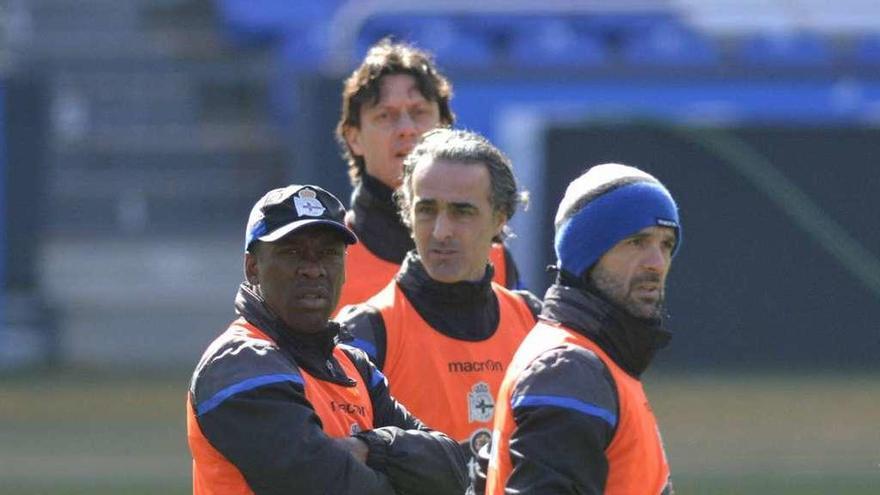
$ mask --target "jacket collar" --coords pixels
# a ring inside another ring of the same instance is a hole
[[[397,285],[418,314],[435,330],[451,338],[467,341],[482,341],[492,336],[497,329],[500,319],[500,305],[491,285],[494,269],[488,263],[486,272],[481,280],[473,282],[442,283],[434,280],[428,274],[415,251],[411,251],[406,257],[396,278]]]
[[[405,293],[410,294],[418,293],[418,299],[427,299],[433,303],[448,306],[453,306],[459,310],[469,307],[484,307],[493,297],[491,285],[494,269],[491,264],[487,264],[487,268],[483,278],[477,281],[463,281],[452,283],[439,282],[430,277],[416,252],[410,251],[403,262],[401,268],[396,277],[398,282]]]
[[[331,319],[324,330],[316,334],[307,334],[299,333],[292,329],[269,309],[256,287],[244,281],[240,286],[235,299],[235,310],[242,317],[272,338],[281,350],[294,360],[296,364],[318,378],[348,385],[354,384],[345,374],[332,354],[333,350],[340,340],[341,326]]]
[[[414,248],[414,244],[410,236],[409,231],[400,218],[393,196],[393,190],[377,179],[364,173],[361,180],[352,192],[351,207],[346,217],[346,223],[354,230],[358,237],[368,250],[383,260],[398,264],[402,262],[407,252]]]
[[[660,321],[642,319],[631,316],[589,288],[572,287],[558,284],[551,285],[546,294],[541,318],[564,325],[584,335],[592,340],[629,374],[638,377],[646,370],[657,351],[667,345],[671,338],[671,333],[662,328]]]

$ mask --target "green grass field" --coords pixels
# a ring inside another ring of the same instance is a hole
[[[701,376],[656,374],[648,377],[646,386],[661,425],[678,494],[816,494],[855,495],[880,493],[880,376],[865,374],[816,375],[808,377],[793,375],[721,375]],[[190,461],[185,440],[184,403],[189,371],[169,372],[147,376],[117,377],[79,370],[61,370],[0,377],[0,492],[5,495],[72,494],[189,494]]]

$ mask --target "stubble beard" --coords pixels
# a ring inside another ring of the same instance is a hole
[[[649,272],[634,277],[628,285],[618,280],[610,274],[602,270],[598,266],[592,270],[589,276],[592,285],[601,295],[631,316],[636,318],[650,320],[661,320],[665,310],[665,289],[661,286],[659,292],[659,297],[653,301],[645,301],[637,299],[633,294],[633,288],[639,284],[647,282],[660,283],[660,277],[655,273]]]

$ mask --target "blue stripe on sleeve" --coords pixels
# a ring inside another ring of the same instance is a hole
[[[512,399],[511,404],[513,409],[520,407],[554,406],[573,410],[602,419],[614,427],[617,422],[617,415],[601,407],[568,397],[544,395],[521,395]]]
[[[373,368],[372,373],[372,378],[370,387],[373,388],[386,379],[383,373],[376,368]]]
[[[219,406],[223,401],[235,394],[253,389],[264,385],[281,382],[288,381],[303,385],[303,378],[298,374],[272,374],[251,378],[227,387],[221,390],[209,399],[197,406],[197,415],[200,416]]]
[[[372,360],[376,360],[377,351],[375,345],[368,341],[358,338],[356,338],[349,344],[362,350],[367,353]]]

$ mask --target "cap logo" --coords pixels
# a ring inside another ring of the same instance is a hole
[[[319,217],[323,215],[326,209],[317,198],[317,193],[310,189],[301,189],[294,198],[294,204],[298,215],[302,216]]]

